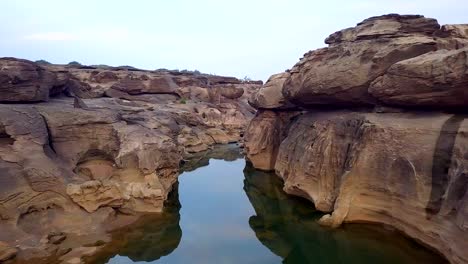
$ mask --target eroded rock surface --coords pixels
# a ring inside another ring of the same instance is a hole
[[[262,104],[251,104],[260,109],[248,127],[245,140],[247,157],[257,169],[273,169],[284,181],[284,191],[311,200],[318,210],[329,213],[320,220],[321,224],[336,227],[343,223],[354,222],[382,223],[396,228],[409,236],[441,253],[452,263],[468,263],[468,230],[467,226],[468,182],[468,124],[466,120],[466,108],[468,104],[466,37],[466,25],[447,25],[440,27],[436,20],[419,16],[403,16],[392,14],[364,20],[355,27],[336,32],[326,39],[328,47],[309,52],[291,69],[281,89],[284,100],[293,106],[294,111],[285,109],[282,104],[270,104],[276,106],[264,111]],[[277,115],[292,115],[302,108],[303,114],[289,120],[288,125],[279,132]],[[277,102],[281,96],[271,92],[265,101]],[[266,94],[261,91],[250,100],[256,102]]]
[[[26,60],[11,58],[4,58],[0,60],[0,102],[21,102],[26,101],[30,102],[39,101],[48,101],[50,91],[57,81],[55,75],[34,63]]]
[[[285,72],[286,73],[281,73],[271,76],[264,86],[261,87],[259,91],[254,94],[249,101],[251,105],[258,109],[283,109],[294,108],[294,105],[288,102],[284,97],[282,93],[284,83],[290,75],[289,73]]]
[[[308,107],[319,105],[362,106],[384,103],[393,103],[379,95],[386,92],[387,86],[373,86],[370,93],[369,88],[372,82],[382,75],[395,73],[396,68],[400,69],[399,73],[405,75],[401,66],[405,60],[414,64],[427,60],[427,64],[436,63],[440,73],[444,65],[451,65],[455,66],[456,62],[450,61],[455,59],[456,55],[446,54],[442,49],[450,50],[463,47],[467,40],[462,26],[445,26],[441,30],[436,20],[417,16],[386,15],[367,19],[360,23],[355,27],[336,32],[328,37],[326,43],[331,46],[308,52],[290,71],[290,77],[284,82],[283,93],[286,99],[299,106]],[[438,85],[438,80],[433,78],[439,73],[426,73],[428,83]],[[412,93],[414,88],[410,87],[408,91],[401,91],[402,97]],[[442,50],[426,57],[420,55],[432,52]],[[417,65],[411,65],[412,69],[417,70]],[[404,86],[405,79],[398,83]],[[450,94],[452,99],[457,95]],[[444,60],[444,56],[452,57]],[[461,70],[451,69],[459,72]],[[393,86],[394,82],[388,85]],[[417,72],[421,75],[425,73]],[[441,85],[448,81],[443,81]]]
[[[258,169],[269,171],[275,169],[276,159],[281,141],[286,137],[289,126],[294,118],[300,113],[296,112],[278,112],[267,110],[259,111],[252,121],[247,129],[245,137],[246,137],[245,147],[247,159]]]
[[[401,61],[391,66],[384,75],[376,79],[370,86],[369,91],[372,95],[381,101],[391,105],[411,106],[448,107],[462,107],[467,105],[468,99],[468,92],[466,88],[468,85],[468,48],[456,50],[441,50],[425,54],[412,59]]]
[[[109,239],[108,231],[128,224],[136,220],[142,213],[161,212],[179,174],[179,163],[189,154],[210,149],[212,145],[239,142],[255,110],[247,103],[248,97],[262,84],[242,82],[236,78],[165,71],[132,71],[121,69],[80,68],[55,65],[39,65],[29,61],[10,58],[0,58],[0,102],[8,102],[0,106],[0,242],[0,259],[15,258],[18,262],[39,259],[36,263],[50,263],[53,256],[64,262],[80,261],[81,256],[93,254],[102,245],[90,246],[99,241],[106,243]]]

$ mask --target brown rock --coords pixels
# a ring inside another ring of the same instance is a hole
[[[244,89],[234,86],[224,86],[219,88],[222,96],[229,99],[237,99],[241,97],[244,93]]]
[[[28,102],[47,101],[49,98],[49,92],[53,87],[56,81],[56,76],[50,72],[30,61],[12,58],[0,58],[0,102]]]
[[[318,210],[334,213],[323,218],[321,222],[326,225],[337,226],[344,222],[372,222],[388,224],[441,252],[453,263],[464,263],[468,258],[465,250],[467,246],[466,235],[467,199],[466,192],[468,185],[466,178],[468,160],[463,155],[468,149],[468,125],[463,116],[438,114],[371,114],[335,111],[308,113],[294,122],[287,136],[282,142],[276,159],[275,170],[285,181],[285,192],[305,197],[313,201]]]
[[[49,243],[57,245],[63,242],[67,237],[67,235],[65,233],[61,232],[52,232],[48,234],[47,238]]]
[[[18,260],[26,263],[31,258],[48,260],[49,255],[71,253],[69,248],[77,249],[77,240],[108,236],[107,231],[135,220],[139,213],[152,212],[161,212],[179,173],[179,162],[186,153],[207,150],[215,143],[239,142],[243,131],[255,111],[246,103],[246,92],[253,93],[259,85],[242,83],[234,78],[184,74],[179,75],[146,71],[109,70],[105,72],[87,67],[74,68],[57,65],[47,65],[46,70],[56,77],[49,91],[50,99],[45,103],[0,105],[0,231],[0,240],[18,244],[22,250]],[[179,87],[170,81],[180,76],[184,77],[183,81],[201,86]],[[29,82],[42,88],[42,79],[34,75]],[[55,235],[48,238],[43,235],[59,229],[65,236]],[[185,91],[189,96],[182,99],[174,91]],[[123,216],[115,211],[135,214]],[[228,86],[223,96],[220,90]],[[104,94],[116,98],[100,97]]]
[[[449,24],[447,25],[443,25],[438,33],[437,31],[436,34],[443,37],[452,37],[457,38],[468,39],[468,24]]]
[[[1,262],[9,260],[15,257],[18,251],[16,248],[11,247],[7,244],[3,242],[0,241],[0,260]]]
[[[382,101],[391,105],[416,107],[421,106],[444,108],[468,106],[468,73],[467,69],[468,61],[468,48],[450,51],[442,50],[425,54],[412,59],[401,61],[391,66],[384,75],[373,82],[369,89],[370,94]]]
[[[467,43],[463,25],[444,26],[440,31],[436,21],[419,16],[388,15],[367,19],[355,27],[332,34],[326,41],[331,46],[307,53],[304,58],[289,71],[290,75],[284,83],[282,93],[295,107],[304,107],[309,111],[291,120],[278,117],[292,115],[293,111],[283,111],[278,92],[269,94],[263,101],[274,101],[272,110],[260,110],[246,131],[245,148],[247,157],[257,169],[274,169],[284,181],[284,190],[291,194],[301,196],[312,201],[318,210],[330,213],[321,218],[320,224],[335,227],[348,222],[366,222],[390,225],[409,236],[440,252],[452,263],[468,263],[467,245],[468,193],[468,158],[468,124],[464,115],[411,111],[415,109],[433,110],[437,107],[447,111],[464,111],[467,105],[467,49],[463,48]],[[377,105],[372,114],[361,106],[360,112],[345,110],[329,110],[346,106],[360,106]],[[319,110],[318,105],[326,105],[328,110]]]
[[[387,15],[377,16],[366,19],[362,22],[358,23],[356,27],[342,30],[334,33],[328,37],[325,41],[326,44],[336,44],[344,42],[352,42],[360,40],[364,40],[382,38],[392,38],[418,35],[423,36],[432,36],[440,27],[437,20],[419,15],[409,15],[389,14]]]
[[[414,37],[387,38],[376,40],[365,40],[354,42],[344,42],[307,53],[303,59],[290,70],[291,75],[284,84],[283,93],[286,99],[299,106],[325,105],[329,104],[340,105],[360,105],[373,104],[375,99],[370,96],[367,91],[370,84],[373,80],[384,73],[393,64],[399,61],[415,57],[436,49],[436,43],[432,38],[423,36],[412,36]]]
[[[136,79],[135,79],[126,78],[121,80],[113,85],[112,85],[111,89],[113,89],[128,93],[133,95],[136,94],[140,94],[145,92],[147,88],[143,81]]]
[[[171,94],[175,93],[178,86],[173,80],[170,76],[159,76],[152,79],[151,79],[147,90],[145,91],[148,93],[166,93]]]
[[[294,107],[291,103],[287,102],[282,93],[284,83],[289,76],[288,72],[272,75],[265,84],[265,85],[260,88],[257,93],[254,93],[249,99],[249,103],[254,107],[258,109],[286,109]]]
[[[343,116],[333,113],[331,114],[321,113],[319,114],[308,114],[300,119],[291,126],[289,134],[284,140],[279,148],[278,154],[274,168],[277,174],[283,177],[285,181],[285,191],[308,199],[313,201],[317,209],[324,212],[332,212],[342,177],[349,166],[349,153],[353,150],[353,146],[362,134],[359,130],[364,123],[363,118],[358,115],[354,116],[350,115]]]
[[[91,213],[96,211],[99,207],[106,206],[121,206],[123,203],[123,198],[117,186],[113,185],[104,185],[99,181],[88,181],[82,184],[69,184],[67,187],[67,193],[75,203],[76,203],[86,210],[86,211]]]
[[[255,168],[263,170],[273,170],[276,162],[276,158],[278,151],[281,142],[287,134],[288,127],[291,121],[298,113],[296,112],[277,112],[269,110],[260,110],[250,123],[244,135],[245,141],[246,158],[253,164]]]
[[[93,81],[97,82],[98,83],[104,83],[113,82],[118,80],[118,76],[113,72],[111,71],[101,71],[92,77]]]

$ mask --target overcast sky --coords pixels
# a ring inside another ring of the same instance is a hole
[[[44,59],[53,63],[66,63],[75,60],[85,64],[131,65],[139,68],[152,69],[161,68],[199,70],[203,72],[240,77],[248,76],[253,79],[266,79],[272,74],[286,70],[294,65],[302,55],[309,50],[325,46],[324,39],[330,34],[341,29],[353,26],[367,17],[389,13],[420,14],[438,19],[440,24],[459,23],[468,23],[468,0],[350,0],[346,1],[328,0],[315,1],[309,0],[237,0],[233,1],[211,0],[134,0],[130,1],[108,0],[0,0],[0,57],[11,56],[33,60]]]

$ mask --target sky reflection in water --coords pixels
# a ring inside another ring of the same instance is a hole
[[[254,263],[259,264],[282,263],[293,264],[318,263],[444,263],[442,259],[413,242],[393,232],[387,231],[378,226],[360,225],[348,225],[343,228],[332,230],[320,227],[315,221],[322,215],[314,210],[310,202],[283,194],[281,180],[273,174],[256,171],[245,163],[244,159],[232,155],[232,149],[225,149],[230,151],[229,161],[211,159],[207,165],[208,157],[201,158],[198,165],[205,166],[195,169],[198,164],[193,164],[189,171],[182,174],[179,179],[179,197],[173,197],[172,204],[164,214],[144,219],[134,226],[115,233],[114,240],[93,263],[107,263],[118,264],[151,262],[175,264],[190,263]],[[224,156],[217,153],[216,158]],[[179,210],[178,200],[182,206]]]

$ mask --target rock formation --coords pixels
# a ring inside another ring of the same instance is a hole
[[[355,26],[332,34],[326,40],[328,47],[308,52],[292,69],[280,75],[274,75],[249,102],[259,110],[246,131],[245,148],[247,157],[256,168],[275,171],[284,181],[284,191],[311,200],[317,209],[328,214],[321,218],[320,224],[336,227],[343,223],[356,222],[382,223],[393,226],[407,235],[441,253],[452,263],[468,263],[468,136],[468,123],[465,118],[468,105],[468,25],[439,25],[436,20],[420,16],[391,14],[367,19]],[[284,81],[275,81],[279,76],[285,76]]]
[[[135,221],[140,213],[161,212],[179,173],[179,163],[190,154],[209,149],[213,144],[238,142],[255,111],[247,102],[248,98],[261,84],[242,82],[236,78],[169,71],[147,71],[117,68],[73,67],[57,65],[39,65],[30,61],[11,58],[0,58],[0,261],[16,257],[16,261],[24,261],[39,258],[47,263],[49,256],[65,255],[64,259],[93,253],[97,247],[82,247],[82,245],[109,239],[108,231]]]

